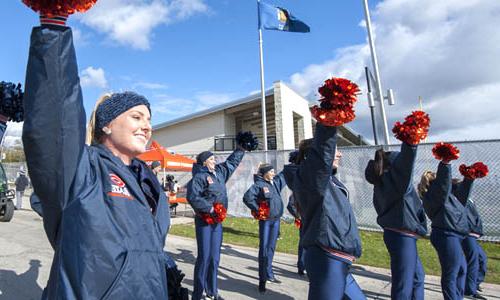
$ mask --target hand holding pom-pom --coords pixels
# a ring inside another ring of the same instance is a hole
[[[410,115],[406,117],[404,123],[396,122],[392,130],[396,138],[401,141],[411,145],[416,145],[427,137],[430,123],[430,118],[425,112],[421,111],[414,111]]]
[[[6,116],[9,121],[18,122],[23,122],[24,118],[23,98],[24,94],[21,88],[21,84],[17,84],[6,82],[0,81],[0,114]]]
[[[225,219],[227,215],[227,210],[222,203],[214,203],[214,221],[217,223],[222,223]]]
[[[222,205],[224,204],[220,203],[217,202],[213,204],[213,212],[211,213],[201,213],[200,216],[204,222],[210,225],[217,223],[222,223],[225,219],[227,215],[227,209]]]
[[[354,108],[353,109],[354,104],[357,100],[357,95],[360,91],[358,86],[354,83],[347,79],[341,78],[332,78],[325,81],[324,85],[318,89],[323,98],[320,101],[320,106],[315,105],[311,109],[311,113],[317,121],[326,126],[339,126],[352,121],[355,117]]]
[[[296,227],[300,229],[302,227],[302,223],[300,218],[296,218],[294,222]]]
[[[259,207],[257,211],[253,211],[251,212],[254,218],[258,220],[267,220],[269,217],[269,213],[270,209],[269,205],[267,201],[263,201],[259,202]]]
[[[76,12],[84,12],[90,9],[98,0],[22,0],[25,5],[26,5],[36,12],[40,13],[42,15],[50,17],[57,16],[67,16]]]
[[[466,166],[465,164],[460,165],[459,170],[462,175],[467,178],[470,179],[482,178],[488,175],[489,171],[488,167],[483,163],[481,162],[477,162],[470,166]]]
[[[449,161],[458,159],[460,155],[460,153],[459,149],[451,144],[442,142],[439,142],[433,147],[432,152],[435,158],[442,161],[449,162]]]
[[[252,151],[257,149],[258,147],[259,141],[258,143],[258,138],[254,136],[254,134],[250,131],[246,131],[248,132],[239,132],[236,137],[236,140],[237,144],[241,146],[244,150],[248,151]]]

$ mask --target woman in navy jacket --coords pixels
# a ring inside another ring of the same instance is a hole
[[[240,163],[245,153],[243,149],[239,146],[224,162],[217,164],[213,153],[209,151],[204,151],[197,156],[197,162],[193,164],[192,172],[193,176],[187,187],[187,199],[190,204],[196,213],[195,222],[197,246],[198,252],[194,270],[194,288],[192,296],[192,300],[200,300],[204,291],[207,297],[213,299],[223,299],[218,295],[217,280],[217,276],[220,257],[220,249],[223,237],[222,223],[207,224],[201,215],[214,214],[214,203],[220,203],[227,209],[228,201],[226,183],[229,179]]]
[[[266,281],[277,283],[281,282],[275,278],[272,268],[272,263],[276,246],[276,243],[280,229],[280,220],[284,210],[284,206],[281,197],[281,191],[286,185],[283,173],[276,174],[273,166],[269,164],[263,164],[259,167],[258,174],[254,174],[254,183],[245,193],[243,197],[243,201],[248,208],[253,212],[258,212],[260,204],[264,201],[269,207],[269,215],[259,221],[259,292],[266,292]]]
[[[49,18],[41,18],[42,26],[33,28],[26,78],[26,91],[24,100],[25,120],[23,131],[23,141],[28,167],[34,190],[42,203],[44,229],[55,253],[47,286],[42,299],[168,299],[166,271],[167,261],[163,249],[170,222],[167,201],[158,181],[146,165],[133,157],[145,151],[147,143],[151,136],[150,111],[148,101],[142,96],[129,92],[108,95],[102,98],[94,114],[94,122],[91,127],[93,143],[90,147],[85,144],[85,116],[71,29],[63,25],[65,17],[55,17],[52,23]]]
[[[378,216],[376,221],[384,230],[384,241],[391,258],[391,275],[392,279],[391,298],[399,300],[413,299],[417,300],[424,299],[424,281],[425,273],[417,251],[416,243],[418,238],[426,235],[427,231],[425,213],[420,199],[412,183],[415,162],[417,150],[417,145],[413,145],[403,142],[401,146],[401,151],[387,152],[380,150],[376,152],[374,160],[370,160],[365,171],[365,176],[368,182],[374,185],[373,203]]]
[[[451,167],[449,161],[443,159],[439,164],[437,174],[430,172],[424,173],[419,188],[419,192],[423,200],[425,211],[432,223],[431,242],[438,254],[442,270],[441,281],[442,292],[445,300],[454,300],[463,299],[466,273],[466,261],[462,250],[461,243],[467,234],[469,228],[467,218],[466,203],[471,191],[473,181],[469,179],[465,179],[459,183],[452,184]]]
[[[478,293],[481,291],[479,286],[483,281],[485,277],[487,266],[487,257],[478,240],[483,234],[483,226],[481,217],[474,202],[468,198],[466,206],[469,229],[469,233],[462,242],[462,247],[467,263],[467,271],[465,287],[465,296],[471,296],[476,299],[487,299]]]
[[[336,148],[337,138],[337,127],[321,125],[318,121],[314,138],[300,142],[298,165],[285,165],[285,176],[288,184],[299,203],[303,230],[302,244],[306,250],[305,265],[310,282],[308,300],[331,300],[342,299],[346,296],[350,299],[366,299],[349,271],[350,266],[355,259],[361,257],[361,243],[356,220],[349,201],[349,192],[343,183],[335,177],[341,154]]]

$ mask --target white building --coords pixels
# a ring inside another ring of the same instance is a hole
[[[153,139],[169,149],[178,153],[187,153],[192,154],[207,150],[216,151],[228,151],[233,150],[235,145],[234,138],[239,131],[252,131],[262,141],[262,121],[260,92],[241,99],[230,102],[153,126]],[[268,150],[285,150],[296,149],[301,139],[313,137],[313,121],[310,114],[308,101],[302,97],[282,82],[274,82],[273,88],[266,91],[266,108],[268,143]],[[346,127],[340,129],[340,145],[367,144],[364,140]]]

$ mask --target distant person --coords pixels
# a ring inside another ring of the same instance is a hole
[[[424,237],[427,233],[427,221],[422,202],[413,184],[413,177],[418,145],[424,136],[419,135],[402,137],[396,134],[397,138],[402,141],[400,151],[385,151],[381,149],[377,150],[374,159],[369,161],[365,170],[365,177],[368,182],[373,185],[373,202],[377,215],[377,222],[383,229],[383,239],[390,256],[392,284],[391,289],[391,299],[398,300],[424,300],[424,285],[425,273],[417,249],[417,242],[419,238]],[[412,133],[416,132],[423,133],[428,129],[428,118],[424,114],[421,123],[409,124],[406,130]],[[411,114],[407,119],[414,118]],[[398,127],[399,121],[394,128]],[[413,112],[419,114],[424,112]]]
[[[264,163],[259,166],[257,174],[254,175],[254,183],[245,193],[243,197],[243,202],[252,212],[255,218],[259,220],[259,252],[258,257],[259,269],[259,292],[266,292],[266,281],[274,283],[282,283],[276,278],[272,268],[272,264],[277,242],[278,235],[280,228],[280,221],[284,211],[284,207],[281,196],[281,192],[286,185],[283,173],[275,174],[274,167],[270,164]]]
[[[245,150],[253,150],[253,143],[247,145],[243,140],[239,142],[237,137],[238,146],[226,160],[221,163],[217,163],[214,154],[209,151],[204,151],[198,154],[192,169],[192,178],[189,182],[187,188],[187,200],[195,212],[195,224],[197,247],[197,255],[194,270],[194,287],[192,297],[193,300],[200,300],[205,292],[205,299],[223,299],[218,293],[217,277],[220,258],[220,249],[223,237],[222,225],[221,223],[224,219],[228,204],[228,198],[226,184],[230,177],[239,165],[245,153]],[[252,140],[256,138],[252,135],[248,137]]]
[[[465,295],[473,298],[474,299],[487,299],[479,293],[482,292],[480,285],[484,280],[487,269],[487,256],[478,240],[483,234],[483,226],[481,217],[474,202],[469,198],[466,205],[467,207],[467,212],[469,228],[469,233],[462,242],[462,247],[467,263],[467,271],[465,287]]]
[[[443,159],[439,164],[437,173],[427,171],[422,175],[422,179],[419,185],[419,193],[423,200],[424,207],[427,215],[431,221],[431,225],[432,229],[430,239],[433,246],[437,251],[441,267],[441,285],[443,296],[445,300],[458,300],[464,297],[465,280],[467,269],[465,257],[461,245],[468,232],[469,227],[467,221],[466,203],[471,191],[472,181],[466,180],[462,182],[452,179],[451,165],[449,160]]]
[[[22,209],[23,199],[24,193],[27,187],[28,187],[30,183],[28,178],[26,175],[26,171],[23,169],[21,169],[18,174],[19,174],[15,181],[16,193],[16,204],[15,208],[18,209]]]
[[[161,163],[158,161],[153,161],[151,164],[151,169],[154,174],[154,175],[158,176],[160,174],[161,168]]]
[[[359,89],[355,83],[343,78],[330,78],[318,89],[322,96],[321,105],[312,107],[311,111],[317,121],[314,138],[300,141],[299,152],[295,164],[286,165],[284,169],[287,184],[291,189],[295,198],[299,205],[302,224],[303,235],[301,243],[306,250],[305,259],[305,266],[309,280],[308,300],[331,300],[352,299],[361,300],[366,298],[350,272],[350,268],[355,259],[361,257],[362,247],[357,222],[350,201],[350,194],[347,188],[336,176],[342,155],[341,151],[337,147],[337,127],[354,120],[353,107]]]

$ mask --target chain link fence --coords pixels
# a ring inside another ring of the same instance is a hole
[[[481,161],[488,165],[490,172],[487,177],[476,180],[472,190],[471,198],[475,203],[483,219],[484,233],[483,240],[500,242],[500,222],[497,221],[500,216],[500,198],[498,194],[500,190],[500,180],[499,175],[500,161],[499,157],[500,147],[500,140],[489,140],[487,141],[453,142],[461,151],[461,157],[452,163],[453,177],[462,178],[457,167],[463,163],[469,165],[477,161]],[[372,204],[373,186],[367,183],[364,177],[364,170],[368,161],[374,157],[374,153],[381,146],[339,147],[343,154],[337,176],[348,188],[350,193],[350,200],[360,229],[382,231],[376,222],[377,216]],[[249,209],[243,204],[242,199],[244,193],[253,184],[253,175],[256,171],[260,162],[268,162],[276,166],[277,171],[281,171],[288,160],[288,151],[248,152],[227,184],[229,200],[229,208],[228,213],[234,216],[251,217]],[[421,144],[418,149],[417,160],[413,181],[415,187],[420,180],[420,176],[425,170],[437,171],[438,162],[433,156],[431,150],[434,144]],[[287,188],[282,193],[283,201],[286,207],[291,191]],[[216,154],[217,162],[223,161],[230,153]],[[400,145],[387,147],[391,151],[399,151]],[[289,219],[293,218],[285,211],[284,219]]]

